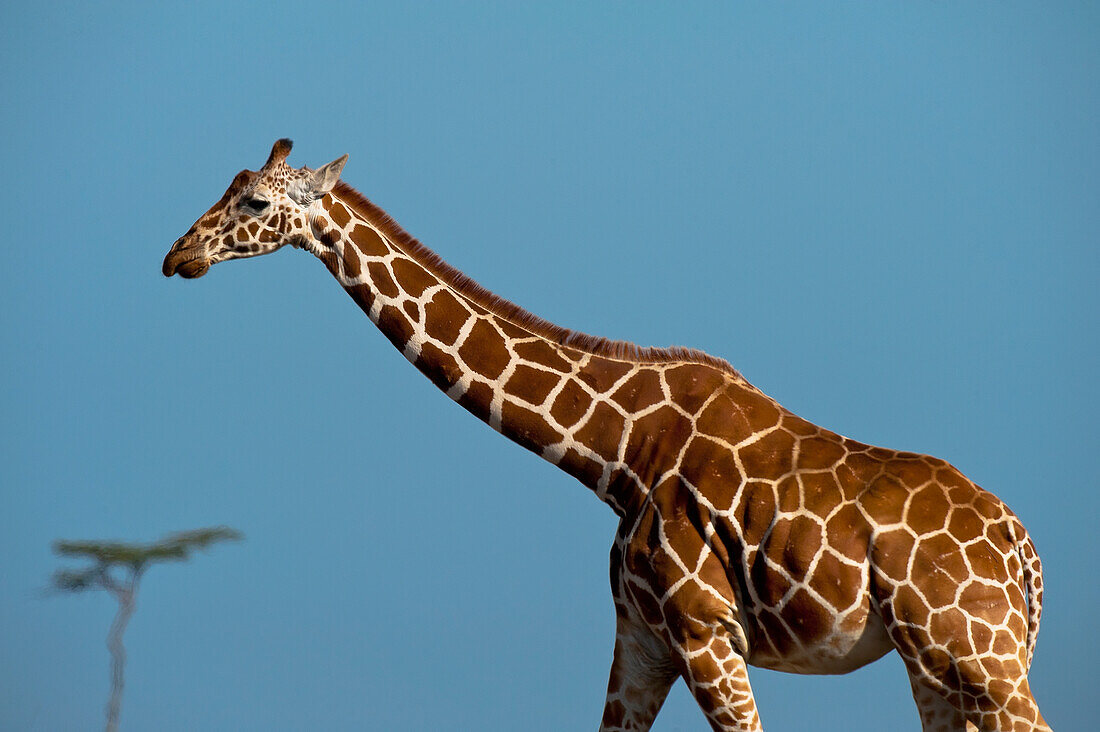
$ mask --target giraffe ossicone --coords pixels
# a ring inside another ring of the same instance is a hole
[[[200,277],[216,262],[268,253],[288,244],[314,253],[397,349],[445,393],[493,428],[577,478],[610,506],[621,519],[611,550],[612,593],[618,622],[601,730],[649,730],[674,680],[682,677],[714,730],[761,730],[749,682],[748,666],[804,673],[843,674],[896,650],[904,661],[924,730],[1047,730],[1027,680],[1041,614],[1042,572],[1035,546],[1020,521],[1004,503],[940,459],[861,444],[800,419],[751,385],[725,361],[690,349],[651,349],[584,335],[554,325],[488,292],[408,235],[380,209],[339,180],[347,155],[316,170],[287,166],[291,143],[280,139],[260,172],[239,172],[224,195],[172,247],[162,265],[165,276]]]

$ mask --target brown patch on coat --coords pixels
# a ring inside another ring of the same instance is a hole
[[[605,402],[598,402],[591,417],[575,435],[577,441],[587,446],[606,460],[612,460],[617,457],[619,444],[625,427],[625,418]]]
[[[375,230],[367,226],[360,224],[356,224],[352,229],[349,236],[359,250],[365,255],[371,257],[383,257],[389,254],[390,251],[381,237]]]
[[[462,377],[462,371],[457,362],[451,355],[443,351],[431,342],[425,342],[422,346],[416,365],[436,386],[445,391],[451,388]]]
[[[854,605],[859,598],[862,588],[862,576],[859,568],[840,561],[836,554],[826,550],[819,559],[814,572],[808,579],[809,586],[823,598],[830,606],[842,611]]]
[[[501,336],[487,320],[479,319],[475,324],[459,350],[459,355],[468,366],[486,379],[492,380],[498,378],[512,358]]]
[[[594,489],[603,475],[603,464],[579,452],[573,448],[568,448],[559,464],[565,471],[576,478],[583,484]]]
[[[551,416],[561,425],[566,428],[572,427],[585,415],[593,400],[589,394],[572,380],[567,380],[563,388],[556,397],[550,409]]]
[[[693,364],[686,364],[667,369],[665,373],[674,401],[689,414],[695,415],[715,392],[723,388],[730,374],[715,369],[707,365]]]
[[[800,476],[802,487],[802,505],[808,511],[818,516],[827,516],[832,509],[842,503],[843,495],[833,474],[829,473],[809,473]]]
[[[494,394],[492,388],[484,382],[475,380],[471,382],[465,393],[458,399],[458,403],[482,420],[487,422],[490,414],[490,407]]]
[[[397,307],[386,305],[381,308],[378,318],[378,327],[398,350],[403,350],[414,332],[406,316]]]
[[[345,276],[352,278],[358,278],[361,273],[361,263],[360,258],[352,245],[348,245],[343,248],[342,257],[344,272]]]
[[[542,416],[526,408],[505,400],[502,405],[501,414],[501,428],[502,434],[528,449],[538,451],[543,447],[550,444],[556,443],[560,440],[560,436],[545,420]]]
[[[793,453],[795,441],[791,435],[781,430],[776,429],[768,433],[755,442],[740,449],[739,454],[741,462],[748,477],[765,480],[777,480],[793,470]]]
[[[604,394],[629,371],[634,368],[634,364],[602,358],[594,358],[578,373],[578,378],[586,383],[598,394]]]
[[[411,297],[418,298],[428,288],[439,284],[438,280],[421,267],[410,260],[403,258],[397,258],[392,263],[392,270],[399,286]]]
[[[568,373],[571,369],[571,365],[554,346],[543,340],[529,340],[514,344],[513,349],[517,356],[523,360],[545,366],[552,370],[564,373]]]
[[[946,525],[946,519],[951,506],[945,495],[944,490],[938,485],[933,484],[921,489],[914,494],[909,504],[906,514],[906,522],[918,536],[938,530]]]
[[[891,475],[882,475],[871,482],[859,497],[859,503],[874,522],[883,525],[899,524],[902,520],[904,515],[905,502],[910,492]]]
[[[823,436],[802,438],[799,443],[798,462],[799,469],[808,470],[823,470],[832,469],[846,454],[846,450],[835,435]]]
[[[833,610],[825,607],[804,588],[799,588],[788,601],[781,612],[783,618],[796,636],[803,642],[811,642],[822,639],[833,627]]]
[[[684,454],[679,470],[681,476],[696,488],[711,505],[721,509],[729,505],[730,500],[742,480],[733,456],[729,449],[704,438],[697,437],[692,440]]]
[[[370,279],[376,291],[381,295],[387,298],[395,298],[400,294],[400,290],[393,281],[385,265],[379,262],[371,261],[367,266]]]
[[[900,583],[907,580],[909,561],[917,539],[907,530],[900,528],[880,534],[875,538],[873,550],[873,564],[877,571],[893,582]],[[843,526],[834,532],[831,520],[827,532],[830,544],[834,549],[838,548],[834,541],[843,540],[845,530]],[[859,558],[846,553],[850,559]]]
[[[462,307],[456,297],[450,292],[446,290],[437,291],[425,308],[425,329],[428,336],[442,344],[448,346],[454,345],[457,340],[463,325],[472,315]]]
[[[328,208],[329,216],[336,225],[341,228],[345,227],[350,221],[351,217],[349,212],[343,204],[334,201]]]
[[[844,505],[831,516],[826,525],[826,535],[828,545],[848,558],[857,561],[863,561],[866,557],[869,544],[869,536],[870,530],[863,516],[855,505],[850,503]]]
[[[505,392],[531,404],[540,405],[544,403],[552,389],[561,382],[563,376],[521,364],[516,367],[504,388]]]
[[[739,517],[742,529],[742,534],[745,544],[749,546],[758,546],[763,538],[775,517],[777,503],[774,489],[771,484],[753,481],[746,484],[741,492],[740,500],[735,509],[735,517]]]
[[[625,383],[611,395],[611,399],[616,402],[628,412],[637,412],[664,401],[664,394],[662,390],[660,376],[658,372],[652,369],[642,369]]]

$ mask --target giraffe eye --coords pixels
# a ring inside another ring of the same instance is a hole
[[[269,206],[269,202],[260,198],[251,198],[244,201],[245,206],[258,212],[262,212]]]

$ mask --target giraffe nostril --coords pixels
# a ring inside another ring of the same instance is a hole
[[[176,245],[178,245],[178,239],[177,242],[166,256],[162,265],[162,274],[166,277],[170,277],[174,275],[178,266],[179,262],[176,256]]]
[[[209,267],[208,263],[205,268],[200,267],[196,260],[205,260],[201,248],[189,242],[189,234],[186,234],[175,241],[163,261],[162,272],[166,277],[170,277],[177,273],[184,277],[199,276]],[[199,272],[199,275],[191,275],[190,272]]]

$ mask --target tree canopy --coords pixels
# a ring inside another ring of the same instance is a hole
[[[52,579],[53,587],[61,591],[78,592],[90,589],[104,589],[109,591],[119,603],[119,609],[108,635],[108,647],[112,656],[112,684],[106,711],[108,732],[115,732],[118,728],[123,681],[125,654],[122,640],[124,631],[135,608],[136,594],[140,578],[149,564],[157,562],[186,560],[194,550],[203,549],[216,542],[243,539],[243,534],[229,527],[219,526],[172,533],[153,543],[133,543],[117,541],[55,541],[53,547],[54,551],[62,556],[89,559],[95,563],[82,569],[62,569],[55,572]]]
[[[53,584],[57,589],[74,592],[102,587],[103,572],[113,566],[124,566],[139,574],[149,563],[186,560],[194,550],[203,549],[216,542],[242,539],[243,535],[233,528],[221,526],[172,533],[153,543],[139,543],[115,541],[74,541],[60,540],[53,543],[54,552],[63,556],[86,558],[94,561],[95,565],[81,570],[61,569],[53,575]]]

